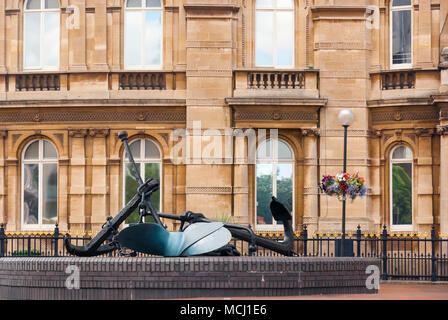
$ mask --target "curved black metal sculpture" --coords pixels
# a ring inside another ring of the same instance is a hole
[[[100,232],[85,246],[74,246],[67,235],[64,239],[65,247],[70,254],[78,256],[97,256],[117,250],[121,250],[124,244],[132,243],[132,231],[131,227],[124,229],[125,233],[120,236],[118,228],[131,214],[135,209],[139,208],[139,224],[142,224],[144,216],[152,216],[158,226],[138,227],[134,230],[148,229],[140,233],[147,235],[149,228],[155,232],[163,233],[160,228],[166,229],[160,218],[177,220],[181,222],[179,231],[184,232],[190,225],[208,223],[214,226],[194,226],[199,231],[189,232],[193,234],[195,232],[202,233],[204,237],[199,236],[189,237],[191,243],[178,244],[183,248],[166,248],[161,244],[149,244],[150,250],[141,249],[139,243],[135,251],[165,255],[188,255],[189,250],[194,254],[199,254],[202,250],[195,250],[194,247],[206,247],[199,242],[206,243],[206,237],[219,230],[221,238],[225,238],[228,230],[233,237],[249,243],[249,254],[252,255],[257,249],[257,245],[287,256],[294,255],[293,239],[292,218],[288,210],[274,196],[270,206],[274,219],[281,221],[284,227],[285,237],[283,241],[276,241],[255,235],[250,226],[246,226],[227,223],[221,223],[208,219],[202,214],[189,211],[184,212],[179,215],[164,213],[157,213],[151,201],[151,195],[159,189],[159,180],[150,178],[143,182],[135,164],[128,142],[127,132],[123,131],[118,134],[124,145],[135,176],[139,184],[137,193],[115,217],[108,217]],[[238,254],[227,245],[223,247],[222,254]],[[218,248],[211,248],[209,254],[214,255],[220,254]],[[109,244],[103,244],[109,239]],[[159,239],[166,238],[166,234]],[[222,226],[226,230],[220,230]],[[176,241],[179,235],[175,235]],[[207,230],[211,230],[209,234]]]

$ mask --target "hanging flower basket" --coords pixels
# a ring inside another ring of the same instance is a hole
[[[358,172],[354,173],[356,174],[351,175],[347,173],[341,173],[334,176],[328,175],[324,176],[319,186],[320,190],[330,196],[336,196],[340,200],[349,199],[354,200],[358,196],[364,196],[367,191],[364,178],[358,176]]]

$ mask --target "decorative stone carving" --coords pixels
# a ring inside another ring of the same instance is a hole
[[[320,136],[320,132],[319,129],[315,128],[304,128],[302,129],[301,130],[301,135],[304,136],[314,137]]]
[[[443,126],[441,125],[437,127],[436,132],[439,135],[443,136],[448,135],[448,125]]]
[[[109,134],[110,129],[108,128],[90,128],[89,131],[89,136],[93,137],[102,138],[107,137]]]
[[[71,137],[78,138],[82,138],[86,137],[88,133],[88,129],[69,129],[69,136]]]
[[[435,131],[434,128],[415,128],[416,135],[420,137],[429,137],[433,135]]]
[[[441,60],[440,67],[444,68],[448,68],[448,47],[444,47],[442,50],[441,55]]]

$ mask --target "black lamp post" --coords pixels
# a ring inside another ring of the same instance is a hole
[[[354,115],[352,111],[346,109],[339,112],[338,118],[338,122],[344,127],[344,145],[343,168],[343,173],[346,173],[347,153],[347,135],[348,127],[353,123],[354,119]],[[345,256],[345,227],[346,205],[346,199],[345,194],[342,201],[342,233],[340,249],[339,256]]]

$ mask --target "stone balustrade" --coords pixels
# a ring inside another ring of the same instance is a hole
[[[381,86],[382,90],[406,89],[411,89],[415,88],[415,82],[416,76],[414,71],[397,71],[395,72],[385,72],[381,74]]]

